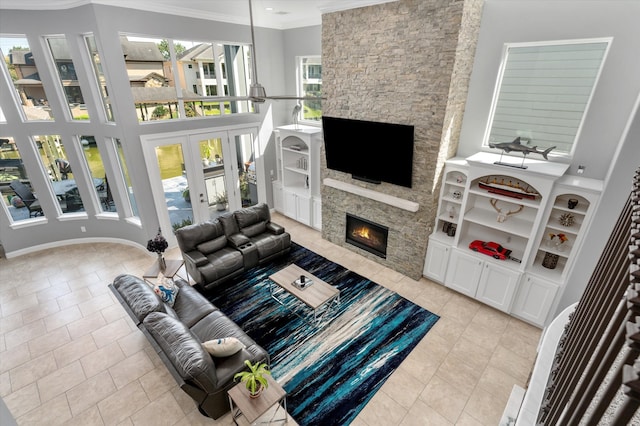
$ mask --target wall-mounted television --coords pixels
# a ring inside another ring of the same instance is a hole
[[[323,116],[322,121],[327,165],[329,169],[351,174],[352,178],[378,184],[384,182],[411,188],[412,182],[414,135],[414,126]]]

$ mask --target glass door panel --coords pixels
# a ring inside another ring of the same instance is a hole
[[[197,145],[202,166],[203,183],[202,187],[198,192],[198,204],[204,216],[210,219],[213,219],[229,210],[229,193],[225,171],[225,161],[226,157],[225,153],[224,144],[227,138],[217,137],[210,137],[211,135],[198,137]]]
[[[192,197],[188,183],[182,144],[177,143],[168,145],[156,146],[155,151],[163,189],[166,206],[172,228],[180,227],[193,222],[194,216],[192,205]]]
[[[248,207],[258,204],[258,198],[256,164],[254,137],[253,133],[242,133],[233,137],[237,167],[238,185],[240,190],[241,202],[242,207]]]

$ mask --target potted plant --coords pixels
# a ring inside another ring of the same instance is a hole
[[[271,374],[266,363],[258,362],[252,364],[249,360],[245,360],[245,363],[249,369],[249,371],[244,371],[234,374],[234,380],[240,379],[240,382],[244,382],[251,398],[257,398],[263,390],[267,389],[268,384],[266,376]]]
[[[216,207],[218,211],[222,211],[226,209],[228,201],[227,194],[228,193],[224,192],[217,195],[214,201],[215,201]]]

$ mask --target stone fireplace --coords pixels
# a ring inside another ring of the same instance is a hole
[[[381,257],[386,258],[388,234],[390,230],[386,227],[362,218],[346,213],[346,230],[345,241],[348,243]]]
[[[384,183],[378,185],[354,180],[347,174],[327,169],[323,149],[321,155],[322,234],[324,238],[416,280],[421,278],[428,239],[436,214],[440,174],[446,160],[456,153],[482,11],[483,0],[400,0],[362,8],[323,14],[322,31],[323,114],[328,116],[413,125],[415,130],[411,189]],[[388,229],[386,253],[382,256],[345,240],[348,214],[378,224]],[[378,167],[385,167],[385,151],[379,153]],[[388,140],[388,149],[393,149],[393,140]]]

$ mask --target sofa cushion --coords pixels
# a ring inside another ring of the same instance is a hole
[[[163,302],[150,286],[143,280],[135,276],[127,274],[123,274],[116,277],[113,282],[113,288],[115,288],[128,306],[139,322],[142,322],[147,315],[152,312],[165,312],[165,307]]]
[[[199,244],[213,240],[224,234],[224,230],[221,224],[218,220],[215,220],[186,226],[178,229],[175,234],[179,245],[182,252],[189,252],[197,249]]]
[[[185,281],[181,280],[177,280],[175,285],[180,289],[173,307],[177,317],[189,328],[206,316],[212,312],[219,310],[199,292]]]
[[[196,245],[196,249],[206,256],[207,255],[215,252],[223,248],[227,245],[227,239],[225,235],[223,235],[208,241],[200,243],[201,244]]]
[[[290,234],[284,233],[276,235],[265,233],[255,236],[251,241],[256,245],[260,261],[273,255],[277,254],[290,247],[291,243]]]
[[[262,221],[260,221],[256,223],[243,228],[241,228],[241,233],[247,236],[248,237],[253,237],[260,234],[265,232],[266,230],[266,222]]]
[[[202,344],[210,355],[217,357],[227,357],[232,355],[236,353],[246,347],[243,343],[235,337],[229,337],[225,338],[220,338],[207,341]]]
[[[239,230],[237,222],[234,213],[226,213],[226,214],[219,216],[218,219],[222,225],[225,233],[228,236],[238,234]]]
[[[236,219],[239,229],[241,230],[257,223],[262,222],[266,223],[270,221],[270,214],[268,206],[263,203],[251,207],[238,210],[233,213]]]
[[[196,384],[198,388],[202,389],[206,392],[215,392],[218,383],[215,365],[210,354],[206,352],[201,342],[182,322],[163,313],[156,312],[148,315],[144,321],[144,325],[184,381]]]
[[[240,251],[227,247],[207,256],[209,263],[198,268],[207,283],[211,283],[227,276],[239,270],[242,270],[244,265],[243,261],[243,257]]]

